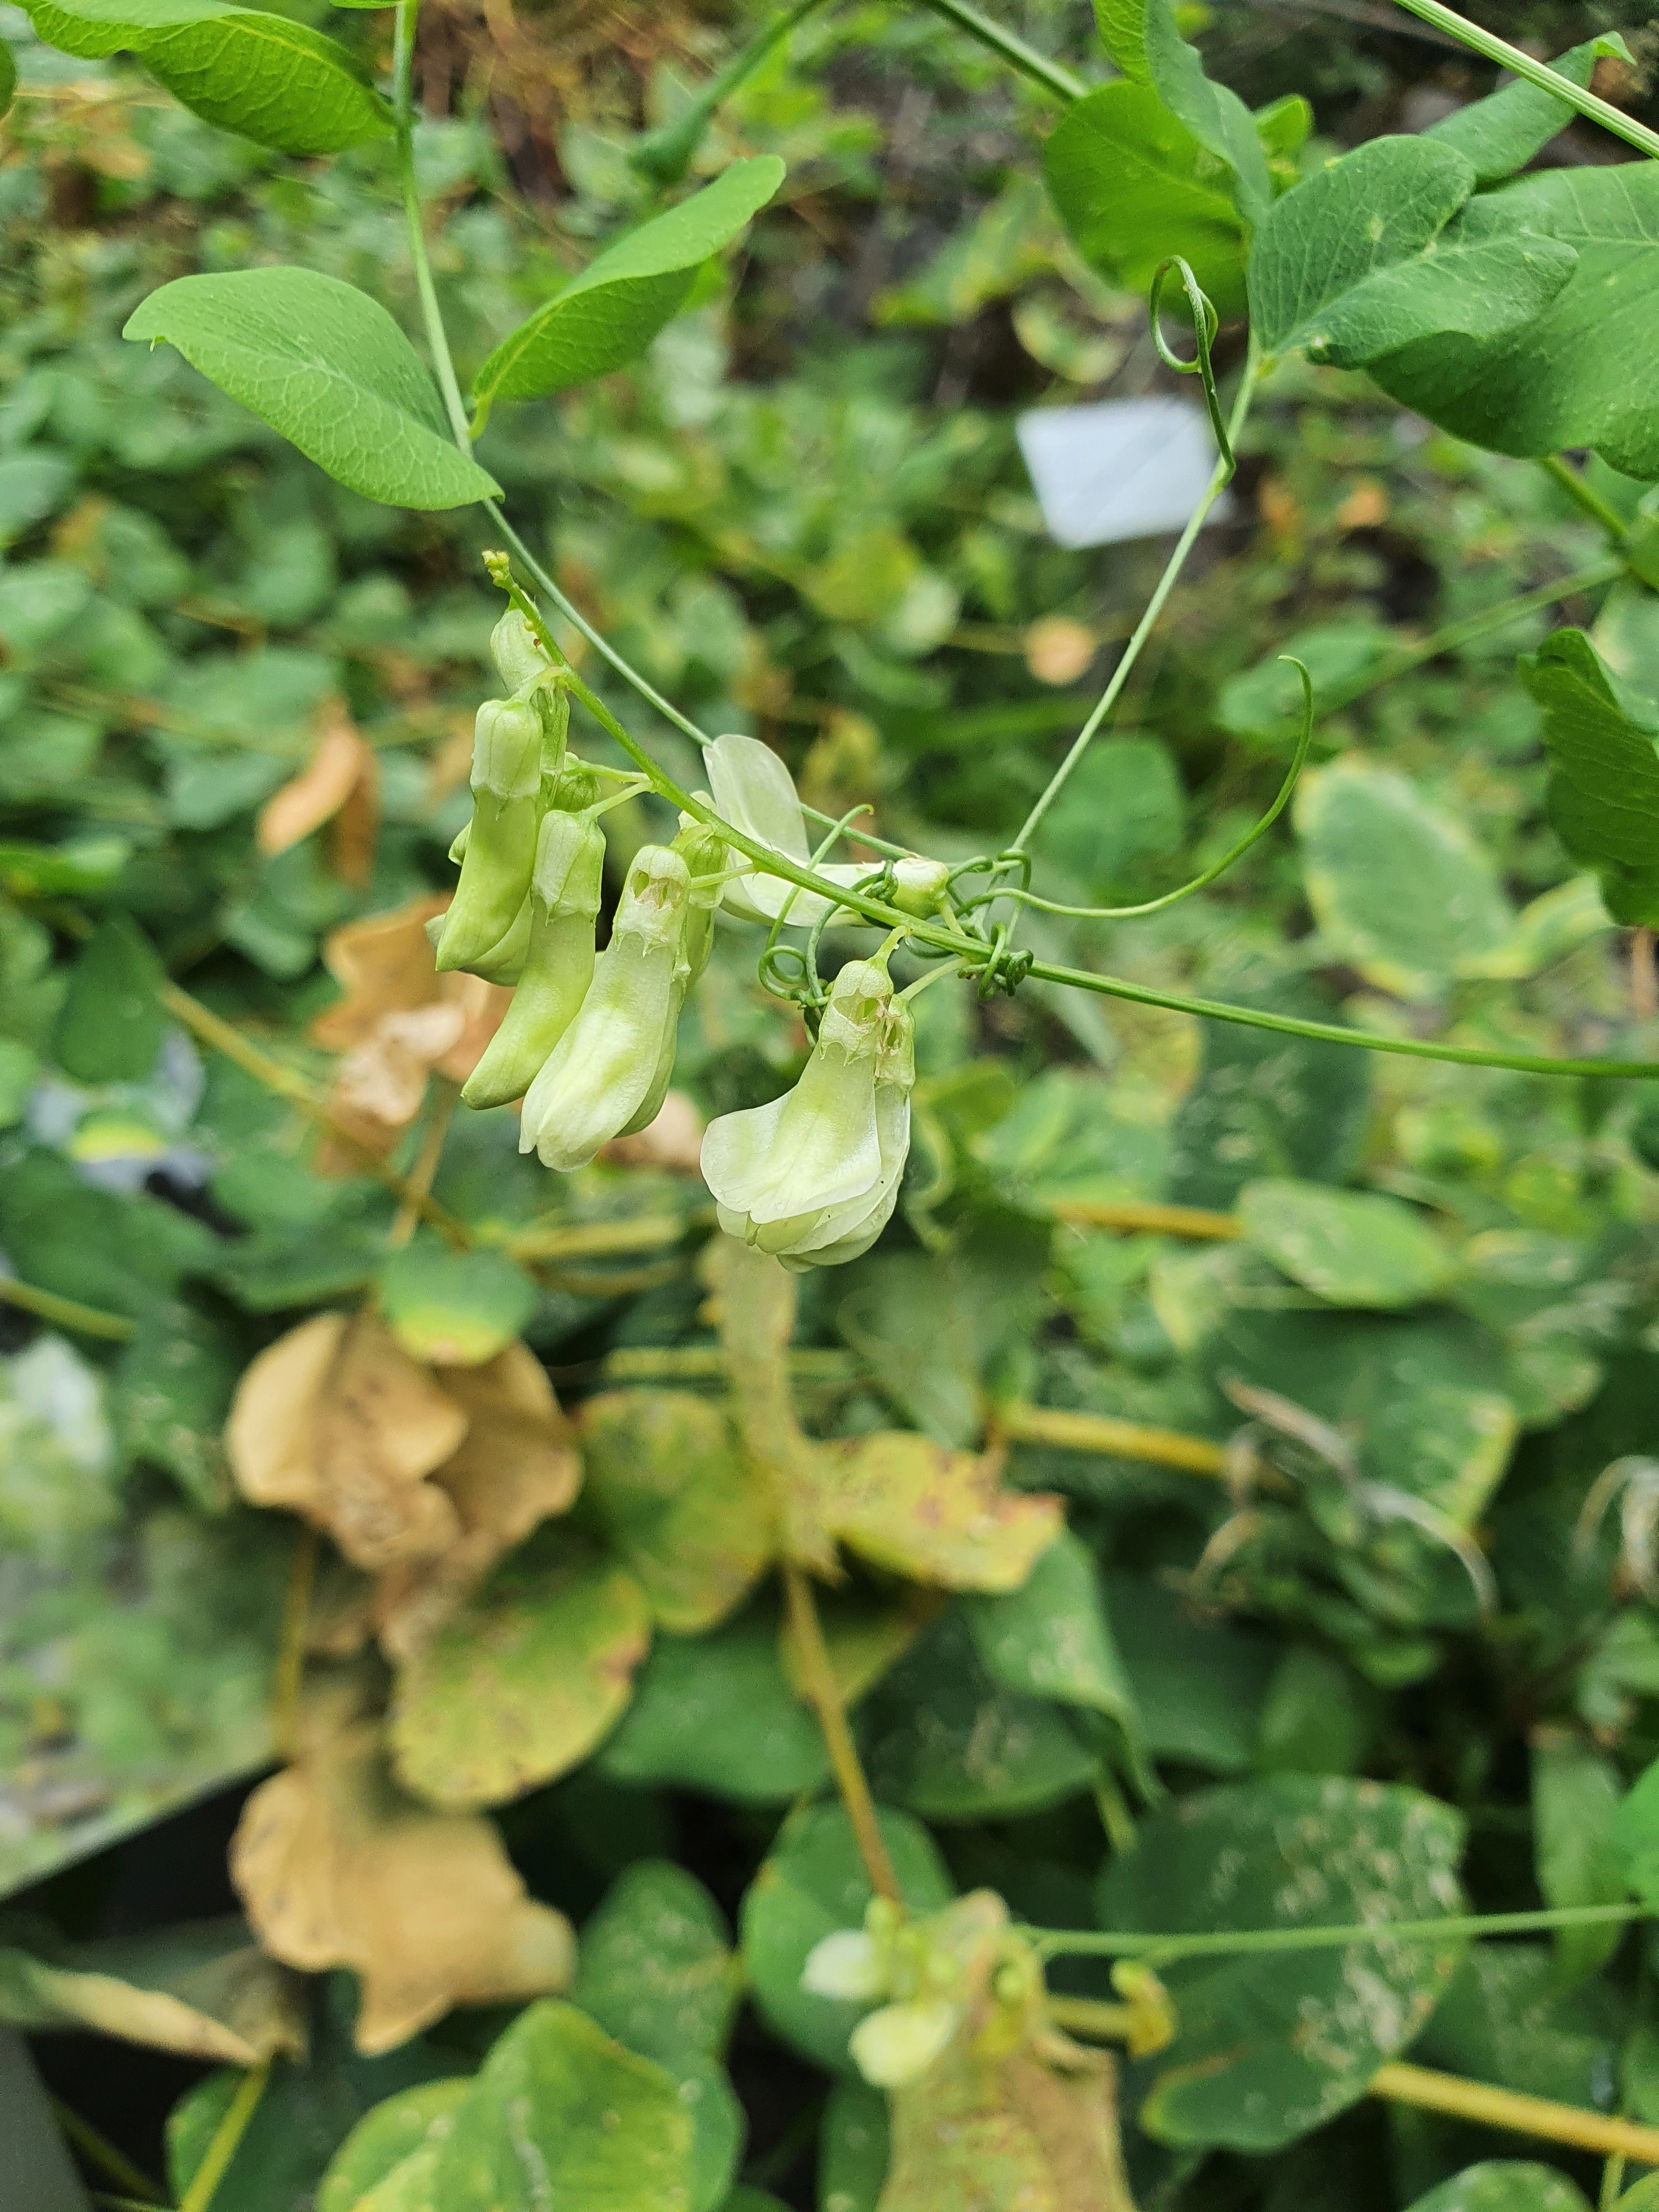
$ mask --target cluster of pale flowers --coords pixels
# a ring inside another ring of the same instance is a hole
[[[507,1014],[462,1092],[467,1104],[483,1108],[522,1099],[520,1147],[560,1171],[586,1165],[609,1141],[645,1127],[660,1111],[672,1075],[679,1012],[711,955],[716,908],[744,921],[811,927],[835,910],[832,899],[750,864],[708,825],[686,814],[672,844],[643,846],[629,866],[605,950],[595,950],[605,852],[599,774],[568,750],[566,673],[550,661],[522,614],[514,609],[497,624],[490,649],[510,696],[484,702],[477,714],[471,776],[472,818],[451,850],[462,872],[454,902],[432,929],[440,970],[465,969],[514,988]],[[849,1261],[868,1249],[892,1215],[908,1148],[914,1069],[913,1018],[882,957],[848,961],[833,980],[808,1065],[793,1089],[769,1105],[717,1118],[705,1135],[701,1163],[723,1228],[797,1269]],[[711,809],[734,830],[800,868],[810,860],[804,811],[785,765],[758,740],[726,734],[703,747]],[[895,903],[920,915],[938,906],[945,868],[915,855],[895,863]],[[867,865],[817,864],[819,879],[845,888],[872,873]]]

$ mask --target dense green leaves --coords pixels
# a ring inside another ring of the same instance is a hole
[[[1133,1851],[1111,1862],[1097,1896],[1103,1925],[1180,1933],[1417,1920],[1458,1911],[1462,1822],[1450,1809],[1412,1790],[1337,1779],[1287,1777],[1186,1799],[1142,1825]],[[1458,1961],[1458,1946],[1376,1940],[1335,1949],[1190,1961],[1166,1971],[1182,2023],[1140,2111],[1141,2125],[1169,2142],[1274,2151],[1357,2100],[1379,2063],[1407,2045],[1427,2019]]]
[[[497,400],[538,397],[600,376],[635,358],[684,304],[702,264],[720,250],[775,192],[784,176],[784,164],[769,155],[733,163],[715,183],[606,248],[583,271],[495,349],[477,373],[472,394],[481,419]]]
[[[336,42],[289,16],[230,4],[230,0],[37,0],[28,11],[38,33],[52,45],[79,56],[100,57],[133,51],[175,96],[210,122],[286,154],[327,154],[388,135],[395,128],[392,112],[355,58]]]
[[[1419,137],[1384,137],[1371,141],[1305,179],[1270,210],[1253,246],[1249,273],[1252,313],[1261,343],[1274,353],[1298,347],[1337,366],[1359,367],[1430,337],[1455,332],[1483,338],[1531,322],[1566,285],[1577,264],[1574,249],[1553,238],[1546,221],[1529,225],[1510,196],[1473,201],[1476,169],[1456,149]]]
[[[438,393],[410,345],[385,309],[349,283],[306,269],[276,267],[175,279],[150,295],[129,319],[124,333],[130,340],[172,343],[203,374],[288,438],[328,473],[370,499],[422,509],[450,507],[496,495],[500,487],[449,439]]]
[[[1580,630],[1559,630],[1521,665],[1522,679],[1544,713],[1543,737],[1552,769],[1547,799],[1552,823],[1571,857],[1596,872],[1609,914],[1622,923],[1649,926],[1659,921],[1659,757],[1652,728],[1633,720],[1619,698],[1593,646]]]
[[[1628,475],[1649,480],[1659,476],[1659,429],[1642,393],[1643,368],[1659,341],[1659,163],[1638,162],[1545,171],[1522,179],[1478,204],[1511,234],[1540,234],[1577,257],[1569,278],[1544,310],[1516,322],[1481,326],[1474,316],[1445,325],[1446,333],[1368,360],[1372,376],[1392,397],[1461,437],[1502,453],[1534,457],[1588,446]]]
[[[72,973],[54,1039],[57,1059],[66,1073],[84,1083],[141,1082],[151,1073],[161,1043],[164,1018],[158,991],[167,979],[152,946],[128,918],[117,913],[104,921],[82,950]]]

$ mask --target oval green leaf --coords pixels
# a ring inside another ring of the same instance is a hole
[[[488,1361],[519,1335],[538,1304],[540,1293],[533,1278],[503,1252],[494,1250],[452,1251],[434,1237],[421,1237],[391,1256],[379,1284],[381,1310],[395,1338],[413,1358],[447,1364],[473,1366]]]
[[[541,396],[601,376],[637,357],[683,306],[700,267],[726,244],[779,188],[786,171],[777,156],[763,155],[733,163],[713,185],[611,246],[490,354],[474,380],[473,399],[481,421],[495,401]]]
[[[411,345],[386,310],[357,289],[336,278],[295,267],[270,268],[179,278],[152,293],[129,318],[123,336],[137,342],[170,342],[198,369],[348,488],[383,503],[424,510],[448,508],[499,495],[495,481],[449,440],[438,393]]]
[[[179,101],[210,123],[278,151],[296,155],[331,153],[393,133],[394,113],[349,52],[301,21],[221,0],[37,0],[28,11],[38,35],[52,46],[77,56],[99,58],[123,51],[134,52]]]
[[[1490,2160],[1466,2168],[1413,2202],[1409,2212],[1589,2212],[1588,2200],[1569,2178],[1556,2169],[1530,2161]],[[1634,2197],[1625,2197],[1620,2203],[1634,2207]]]
[[[1452,1254],[1425,1219],[1404,1202],[1382,1194],[1346,1190],[1288,1179],[1267,1178],[1249,1184],[1239,1196],[1237,1208],[1243,1236],[1255,1249],[1297,1283],[1335,1305],[1388,1310],[1414,1305],[1440,1290],[1453,1271]]]

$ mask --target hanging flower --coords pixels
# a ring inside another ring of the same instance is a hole
[[[507,1015],[462,1091],[463,1101],[475,1109],[496,1106],[523,1096],[580,1008],[595,972],[595,925],[601,901],[605,843],[599,823],[587,814],[550,810],[542,822],[530,892],[531,926],[524,964]]]
[[[909,1143],[914,1026],[908,1007],[893,998],[891,980],[881,962],[849,962],[836,978],[813,1054],[794,1090],[764,1107],[719,1117],[705,1135],[701,1162],[723,1229],[796,1268],[842,1263],[868,1249],[892,1215]]]
[[[768,746],[745,735],[721,735],[702,749],[714,806],[724,822],[803,868],[809,865],[811,855],[803,808],[786,765]],[[726,884],[721,902],[738,918],[769,924],[786,912],[789,924],[809,927],[830,910],[830,901],[777,877],[750,869]],[[848,887],[872,875],[868,863],[817,863],[813,872]]]
[[[672,1066],[674,1032],[684,989],[682,943],[690,887],[690,873],[682,855],[661,846],[642,848],[629,870],[608,945],[579,1011],[530,1086],[522,1111],[520,1151],[536,1150],[545,1166],[568,1171],[589,1163],[605,1144],[617,1136],[655,1115]]]

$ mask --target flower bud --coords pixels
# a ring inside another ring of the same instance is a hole
[[[764,744],[740,734],[721,735],[702,749],[714,805],[723,821],[803,868],[809,865],[810,854],[803,810],[787,766]],[[729,911],[740,918],[769,924],[786,913],[789,924],[809,927],[830,910],[831,902],[778,877],[751,872],[740,874],[725,886],[721,896]],[[871,875],[871,868],[858,863],[817,863],[813,872],[839,884],[851,884]]]
[[[629,1127],[649,1100],[665,1057],[672,1070],[673,1029],[680,1008],[677,981],[690,885],[690,873],[681,855],[663,847],[645,847],[629,869],[611,937],[580,1009],[531,1085],[523,1109],[520,1150],[535,1150],[547,1166],[566,1171],[584,1165],[609,1141]]]
[[[867,2015],[854,2029],[849,2039],[849,2051],[864,2079],[873,2086],[890,2090],[915,2081],[936,2062],[955,2035],[965,2017],[962,2006],[940,2000],[921,2000],[887,2005]]]
[[[862,1930],[840,1929],[822,1939],[809,1954],[801,1974],[800,1987],[811,1994],[846,2001],[870,2002],[887,1993],[889,1976],[882,1949],[872,1936]]]
[[[598,823],[589,817],[553,811],[541,824],[529,901],[528,940],[517,989],[504,1019],[462,1091],[464,1102],[475,1109],[500,1105],[523,1095],[575,1016],[590,986],[595,968],[595,924],[601,900],[605,841]]]
[[[477,710],[470,785],[475,794],[486,793],[501,802],[535,797],[540,784],[543,728],[542,716],[531,701],[487,700]]]
[[[769,1105],[720,1117],[709,1125],[701,1161],[722,1228],[798,1269],[850,1261],[869,1248],[892,1214],[909,1142],[914,1025],[908,1008],[893,1000],[890,977],[878,962],[853,962],[836,975],[812,1056],[794,1090]]]
[[[923,920],[937,914],[945,907],[951,872],[947,863],[918,855],[908,855],[896,861],[891,904],[900,911]]]
[[[724,887],[721,879],[728,860],[728,848],[716,831],[683,812],[673,848],[685,860],[692,879],[683,948],[688,972],[686,988],[689,991],[703,973],[713,951],[714,911]]]
[[[517,607],[510,607],[495,625],[490,641],[490,653],[507,690],[515,694],[537,678],[549,672],[553,665],[526,617]]]

